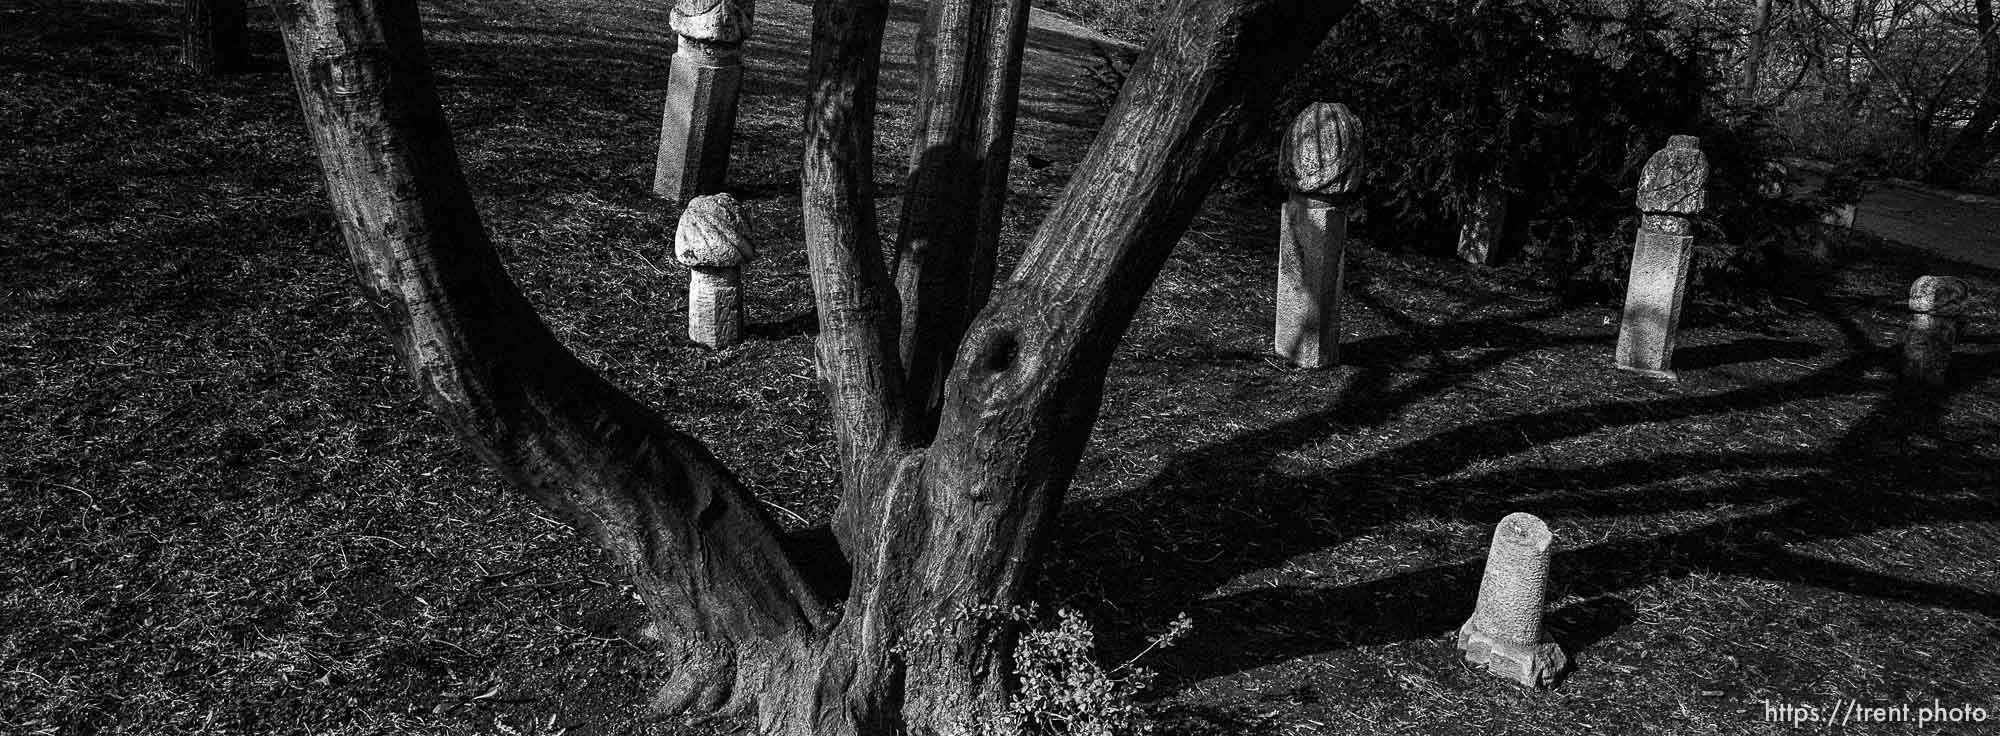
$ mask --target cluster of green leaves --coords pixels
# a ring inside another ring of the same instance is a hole
[[[1717,73],[1723,50],[1667,11],[1641,1],[1612,16],[1592,5],[1569,5],[1560,0],[1475,0],[1452,3],[1391,0],[1361,5],[1329,37],[1286,95],[1285,114],[1318,100],[1345,102],[1363,121],[1368,162],[1368,230],[1376,240],[1441,255],[1451,253],[1462,216],[1483,186],[1497,186],[1508,193],[1508,219],[1501,252],[1517,252],[1551,282],[1588,295],[1609,295],[1624,281],[1637,215],[1633,205],[1637,180],[1646,160],[1674,134],[1697,134],[1711,162],[1710,209],[1704,215],[1692,268],[1698,289],[1754,287],[1813,231],[1821,202],[1761,195],[1781,144],[1754,114],[1729,109]],[[1276,171],[1274,145],[1240,161],[1239,173],[1266,180]],[[1274,120],[1272,139],[1287,117]]]

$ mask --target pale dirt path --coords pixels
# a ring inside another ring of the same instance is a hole
[[[1856,209],[1854,228],[1887,239],[1933,252],[1955,261],[1989,269],[2000,270],[2000,198],[1931,188],[1899,179],[1890,179],[1863,197]],[[1828,163],[1803,159],[1788,159],[1805,187],[1812,190],[1823,185],[1825,172],[1833,167]]]
[[[1855,228],[1891,240],[1932,251],[1951,259],[2000,271],[2000,199],[1891,183],[1865,196],[1856,210]]]

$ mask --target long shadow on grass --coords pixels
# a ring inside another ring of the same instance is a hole
[[[1101,595],[1114,610],[1147,610],[1146,619],[1188,609],[1205,629],[1166,663],[1172,678],[1200,679],[1333,648],[1438,636],[1463,621],[1483,562],[1461,560],[1365,582],[1321,589],[1278,588],[1198,600],[1225,582],[1418,515],[1487,524],[1510,511],[1529,510],[1548,517],[1625,515],[1743,505],[1751,512],[1649,539],[1626,539],[1558,554],[1558,593],[1597,598],[1597,608],[1560,614],[1557,628],[1571,646],[1588,645],[1622,623],[1614,592],[1702,571],[1794,582],[1855,594],[2000,616],[2000,594],[1888,575],[1791,551],[1785,545],[1850,536],[1927,521],[1997,518],[1993,503],[1939,498],[1975,484],[1984,474],[1965,455],[1935,450],[1912,453],[1905,439],[1934,433],[1948,393],[1920,396],[1896,389],[1828,449],[1773,453],[1723,453],[1619,459],[1577,467],[1511,469],[1461,478],[1445,478],[1476,464],[1615,426],[1667,421],[1880,390],[1862,374],[1881,363],[1882,352],[1870,348],[1800,378],[1706,395],[1623,401],[1473,422],[1309,476],[1291,476],[1272,469],[1280,454],[1338,430],[1383,421],[1421,396],[1446,388],[1458,378],[1421,378],[1413,390],[1389,392],[1364,369],[1334,407],[1181,455],[1139,491],[1085,504],[1070,515],[1072,577],[1102,568],[1101,579],[1072,581]],[[1504,318],[1418,331],[1417,341],[1441,352],[1468,345],[1505,344],[1515,353],[1577,341],[1517,327]],[[2000,369],[2000,358],[1990,354],[1960,361],[1954,392]],[[1450,557],[1443,534],[1403,531],[1385,544],[1430,549],[1440,562]]]
[[[1521,509],[1551,518],[1647,513],[1722,502],[1775,505],[1774,509],[1751,512],[1656,537],[1615,541],[1562,551],[1554,558],[1556,596],[1577,595],[1591,600],[1551,614],[1551,628],[1574,655],[1631,618],[1614,595],[1630,588],[1699,573],[1759,578],[1863,596],[2000,617],[2000,593],[1897,576],[1789,549],[1789,545],[1861,535],[1879,530],[1937,521],[1989,521],[2000,518],[1993,501],[1968,498],[1986,474],[1946,448],[1912,451],[1907,439],[1932,433],[1948,395],[1896,389],[1827,451],[1653,458],[1648,464],[1623,461],[1585,469],[1587,484],[1650,484],[1709,470],[1765,470],[1792,473],[1779,479],[1727,478],[1703,490],[1669,499],[1628,497],[1606,490],[1562,494],[1532,501],[1496,499],[1464,507],[1461,518],[1489,519]],[[1231,595],[1194,604],[1192,615],[1226,629],[1227,644],[1189,657],[1171,674],[1193,679],[1246,669],[1326,649],[1442,636],[1464,621],[1484,566],[1479,558],[1327,589],[1283,588]],[[2000,371],[2000,355],[1989,354],[1961,361],[1957,390]],[[1513,484],[1516,470],[1464,480],[1451,485]],[[1961,446],[2000,439],[2000,431],[1954,440]]]
[[[1766,338],[1750,338],[1719,345],[1699,346],[1677,350],[1674,361],[1676,370],[1699,370],[1734,364],[1755,362],[1777,358],[1809,358],[1822,353],[1825,348],[1808,342],[1798,341],[1785,341]]]

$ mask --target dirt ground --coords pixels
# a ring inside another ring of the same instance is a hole
[[[1144,697],[1178,736],[1752,734],[1787,731],[1774,714],[1941,703],[2000,716],[2000,343],[1991,299],[1976,304],[1949,385],[1934,395],[1907,395],[1894,377],[1910,279],[1960,267],[1983,294],[2000,293],[2000,272],[1890,244],[1804,293],[1748,305],[1692,294],[1671,384],[1612,369],[1618,310],[1607,304],[1567,304],[1488,270],[1378,250],[1397,233],[1355,227],[1340,367],[1298,371],[1270,356],[1276,204],[1238,190],[1212,196],[1172,254],[1113,362],[1101,416],[1046,554],[1037,599],[1088,617],[1106,662],[1124,662],[1184,612],[1195,622],[1189,637],[1142,660],[1161,675]],[[16,0],[0,10],[0,328],[0,735],[309,734],[313,736],[710,736],[744,731],[645,721],[637,707],[667,674],[632,627],[641,613],[616,569],[466,451],[425,405],[356,288],[266,15],[255,7],[259,72],[197,79],[174,66],[181,6],[166,0]],[[424,3],[426,34],[469,183],[509,271],[556,333],[587,362],[707,444],[796,532],[826,522],[835,501],[829,419],[812,374],[812,309],[799,225],[798,156],[806,9],[788,1],[759,7],[729,188],[745,204],[762,257],[744,277],[751,340],[717,352],[685,340],[686,277],[669,252],[676,213],[648,193],[667,55],[665,3],[483,0]],[[1470,611],[1494,522],[1512,511],[1537,513],[1556,533],[1547,627],[1577,666],[1554,690],[1524,690],[1467,666],[1451,638]],[[1105,108],[1093,43],[1041,32],[1030,39],[1002,268],[1069,178]],[[914,3],[898,2],[890,25],[877,164],[885,223],[892,223],[908,139]],[[1913,206],[1906,219],[1977,241],[1961,216]],[[1820,733],[1907,733],[1911,724],[1814,725]],[[1992,720],[1925,731],[1992,734]]]

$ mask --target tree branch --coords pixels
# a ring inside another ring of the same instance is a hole
[[[677,666],[660,704],[671,710],[710,711],[733,708],[756,694],[773,653],[805,646],[830,619],[828,610],[780,546],[776,528],[744,487],[701,445],[604,380],[559,343],[507,275],[489,242],[463,178],[431,78],[415,3],[394,0],[276,0],[277,13],[308,126],[318,151],[335,214],[367,297],[387,323],[401,359],[439,415],[512,484],[569,521],[628,570]]]
[[[907,373],[907,386],[923,436],[935,426],[943,382],[967,325],[990,293],[1007,184],[1028,9],[1027,0],[932,0],[919,41],[918,74],[921,81],[909,171],[897,243],[896,283],[901,300],[900,359]]]
[[[1805,0],[1801,3],[1828,26],[1834,28],[1847,38],[1851,47],[1858,49],[1874,71],[1888,78],[1892,89],[1911,110],[1914,115],[1919,108],[1916,98],[1916,93],[1909,81],[1900,77],[1893,68],[1884,65],[1878,56],[1873,44],[1859,35],[1857,31],[1839,24],[1817,5],[1816,0]],[[1857,6],[1857,24],[1860,10]]]
[[[802,179],[805,235],[819,322],[816,344],[818,368],[833,418],[844,493],[832,527],[855,565],[865,565],[874,552],[871,530],[878,524],[887,481],[900,457],[919,445],[897,349],[897,296],[884,269],[875,213],[872,148],[876,82],[887,0],[817,0],[815,4]]]

